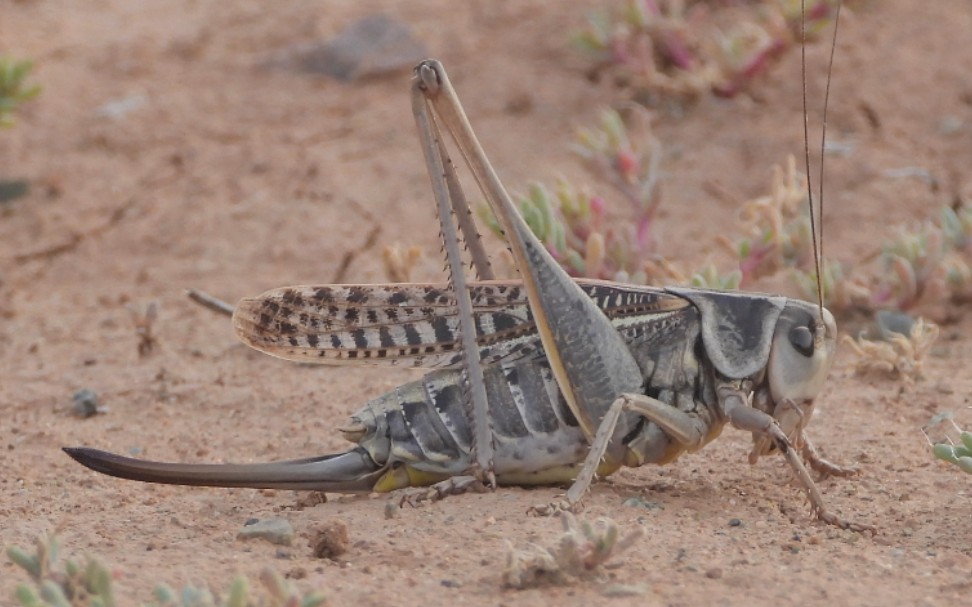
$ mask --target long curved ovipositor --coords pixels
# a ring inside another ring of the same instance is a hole
[[[363,449],[353,449],[347,452],[302,459],[264,463],[242,464],[193,464],[160,462],[141,460],[90,448],[62,448],[68,455],[81,464],[97,472],[120,478],[145,482],[197,486],[241,488],[312,490],[355,493],[372,491],[378,478],[387,471],[376,464]]]

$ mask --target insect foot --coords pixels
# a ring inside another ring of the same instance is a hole
[[[839,465],[822,457],[814,445],[804,435],[802,449],[802,456],[813,471],[817,473],[817,482],[821,481],[831,477],[846,478],[856,476],[862,473],[860,468],[854,465],[848,466]]]
[[[877,527],[868,524],[856,523],[845,520],[834,514],[825,510],[818,510],[813,513],[821,521],[839,528],[860,533],[870,533],[873,535],[877,533]]]
[[[469,492],[484,493],[490,490],[490,486],[475,476],[464,475],[448,478],[429,487],[407,492],[402,497],[399,503],[400,507],[407,504],[411,506],[416,507],[426,502],[435,502],[450,496],[459,495]]]
[[[545,517],[569,514],[578,514],[583,511],[583,506],[581,501],[572,503],[566,499],[554,501],[545,504],[530,506],[527,510],[527,514],[531,516]]]

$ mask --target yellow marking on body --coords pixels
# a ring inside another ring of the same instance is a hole
[[[722,431],[725,426],[725,423],[717,423],[710,424],[709,430],[702,442],[696,450],[700,449],[707,444],[715,439],[720,436]]]
[[[452,475],[441,473],[434,473],[420,470],[408,465],[403,465],[389,470],[380,477],[373,487],[373,491],[380,493],[385,493],[409,487],[419,487],[432,485],[438,482],[448,479]]]
[[[373,492],[386,493],[404,488],[429,486],[448,479],[451,475],[420,470],[408,465],[402,465],[389,470],[381,476],[372,488]],[[559,466],[533,472],[518,472],[497,475],[497,483],[504,486],[538,486],[571,483],[582,470],[582,462],[573,465]],[[613,462],[603,461],[596,471],[597,477],[606,477],[615,472],[622,466],[622,462]]]
[[[572,483],[581,471],[583,463],[559,466],[539,471],[510,473],[497,475],[497,481],[500,485],[509,486],[531,486],[565,484]],[[623,463],[603,461],[599,466],[596,473],[600,477],[605,477],[616,472]]]
[[[380,493],[386,493],[409,486],[407,473],[402,467],[394,468],[389,470],[378,479],[373,487],[373,491]]]
[[[666,465],[675,461],[688,450],[683,445],[674,440],[669,442],[668,446],[660,459],[655,463],[658,465]]]

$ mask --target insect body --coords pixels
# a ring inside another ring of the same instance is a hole
[[[569,278],[526,226],[482,152],[442,67],[433,60],[418,65],[413,83],[413,105],[437,201],[451,275],[448,285],[311,286],[276,289],[238,304],[233,318],[239,337],[251,346],[282,358],[337,364],[367,362],[433,367],[427,375],[368,402],[340,431],[357,446],[348,452],[303,460],[249,465],[206,465],[145,462],[90,449],[66,449],[80,463],[104,473],[144,481],[197,485],[293,488],[349,492],[383,491],[433,483],[470,472],[483,481],[510,484],[574,483],[567,496],[570,505],[578,502],[596,473],[607,474],[620,467],[669,462],[710,442],[728,424],[753,433],[752,461],[775,450],[783,454],[805,488],[815,513],[826,522],[862,530],[827,511],[802,459],[821,472],[840,475],[851,472],[820,459],[804,432],[835,352],[836,327],[832,316],[821,306],[776,296],[678,288],[659,289]],[[481,277],[491,276],[438,130],[440,123],[450,132],[502,226],[523,281],[465,283],[454,214]]]
[[[140,461],[90,449],[68,449],[73,458],[99,471],[134,480],[198,485],[312,489],[342,492],[386,491],[436,482],[465,472],[473,462],[471,431],[463,396],[463,377],[456,345],[457,317],[444,285],[284,287],[241,302],[233,318],[239,334],[253,347],[291,360],[324,360],[333,365],[365,360],[380,364],[438,367],[421,379],[405,384],[367,403],[340,431],[358,446],[347,453],[289,462],[243,465],[167,464]],[[795,391],[815,394],[829,365],[835,331],[830,319],[825,346],[806,378],[769,376],[770,356],[776,369],[785,371],[794,355],[806,357],[814,309],[810,304],[782,298],[688,290],[666,290],[578,280],[582,288],[611,321],[642,369],[646,393],[696,420],[702,432],[694,445],[673,440],[658,424],[641,417],[628,432],[624,460],[603,463],[598,473],[610,473],[620,466],[670,462],[685,450],[699,448],[719,434],[727,420],[718,405],[714,382],[725,377],[713,364],[703,336],[704,313],[690,299],[714,298],[709,310],[725,310],[729,301],[742,313],[735,326],[723,325],[723,338],[711,333],[709,341],[730,345],[732,334],[763,336],[746,346],[713,354],[726,371],[746,363],[757,370],[744,378],[757,378],[754,401],[769,415],[775,414],[784,432],[794,444],[808,443],[802,431],[811,414],[804,409],[773,405],[773,378]],[[520,283],[473,284],[472,293],[480,356],[486,368],[485,381],[495,448],[495,473],[500,484],[545,484],[570,482],[577,476],[590,446],[558,387],[543,350]],[[753,456],[768,453],[774,443],[764,441]]]
[[[278,289],[239,304],[234,319],[239,334],[253,347],[292,360],[324,359],[336,363],[359,360],[442,368],[371,401],[341,430],[369,456],[371,465],[354,486],[334,489],[389,490],[461,474],[472,466],[472,433],[464,404],[462,358],[456,345],[457,319],[450,301],[443,302],[444,312],[428,306],[447,291],[438,287],[353,287],[354,305],[334,305],[332,289],[311,287]],[[796,403],[817,392],[831,360],[835,328],[830,317],[823,349],[814,353],[813,342],[799,342],[801,361],[789,360],[784,350],[792,349],[793,334],[801,340],[814,328],[814,306],[782,298],[680,289],[665,290],[580,280],[581,289],[607,318],[638,365],[644,393],[691,420],[697,433],[691,441],[681,441],[644,416],[629,416],[620,453],[604,462],[603,468],[673,461],[682,451],[698,449],[718,434],[727,421],[715,389],[729,378],[752,382],[757,401],[767,407],[786,398],[775,394],[768,368],[771,351],[777,350],[775,368],[785,371],[798,362],[809,376],[779,378]],[[471,288],[479,358],[485,368],[484,378],[495,452],[494,469],[499,482],[509,484],[565,482],[575,478],[588,450],[583,431],[559,388],[537,332],[522,286],[517,283],[482,283]],[[783,406],[785,433],[800,443],[804,423],[808,419]],[[327,336],[316,333],[321,323],[331,326]],[[372,485],[372,475],[380,470],[387,472]],[[749,337],[747,343],[732,343],[734,336]]]

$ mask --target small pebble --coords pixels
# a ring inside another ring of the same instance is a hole
[[[384,508],[384,519],[391,519],[395,518],[398,514],[400,509],[399,505],[393,500],[386,501]]]
[[[12,201],[28,194],[30,190],[30,182],[26,180],[2,180],[0,183],[0,203]],[[30,346],[29,352],[36,353],[36,343]]]
[[[147,99],[145,95],[136,94],[115,99],[107,102],[98,107],[95,111],[95,115],[99,117],[117,120],[142,106],[146,103]]]
[[[450,588],[460,588],[462,584],[458,581],[449,579],[444,579],[439,582],[443,587]]]
[[[884,340],[889,340],[895,335],[909,336],[916,321],[913,317],[905,313],[892,310],[879,310],[875,315],[875,323],[877,327],[879,337]]]
[[[350,543],[348,529],[345,523],[338,521],[334,521],[318,529],[310,543],[313,554],[316,558],[325,558],[333,560],[347,551]]]
[[[737,518],[733,518],[728,521],[729,526],[732,527],[739,527],[743,526],[741,519]]]
[[[938,123],[938,130],[940,134],[948,136],[960,133],[963,129],[964,123],[960,116],[953,115],[948,115],[941,118]]]
[[[246,540],[257,538],[264,539],[276,545],[290,546],[295,536],[295,532],[291,524],[286,519],[278,518],[271,519],[248,519],[244,526],[237,535],[237,539]]]
[[[708,569],[705,573],[705,576],[710,579],[720,579],[723,574],[723,569],[716,567]]]
[[[78,391],[72,396],[72,409],[74,414],[82,418],[89,418],[101,412],[98,405],[98,396],[94,391],[85,388]]]
[[[314,507],[321,504],[327,503],[327,496],[325,492],[321,491],[311,491],[302,493],[295,503],[295,508],[299,510]]]
[[[656,510],[663,509],[663,506],[659,502],[648,501],[638,497],[630,497],[623,501],[623,506],[639,508],[646,510]]]

